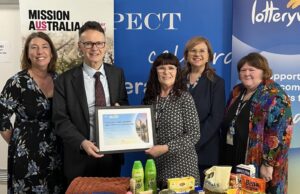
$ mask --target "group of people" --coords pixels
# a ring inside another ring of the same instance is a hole
[[[216,74],[211,65],[213,58],[212,48],[208,40],[202,37],[194,37],[187,42],[184,52],[185,65],[182,69],[177,57],[170,53],[162,53],[153,61],[142,104],[154,106],[156,139],[156,145],[144,152],[155,159],[158,172],[158,183],[161,189],[166,187],[167,178],[194,176],[197,185],[203,185],[205,168],[221,164],[235,166],[239,164],[254,164],[258,171],[258,176],[267,181],[267,193],[287,193],[288,151],[292,134],[292,120],[290,99],[280,86],[271,80],[272,72],[265,57],[258,53],[250,53],[238,62],[237,69],[241,83],[234,87],[226,107],[225,86],[224,80]],[[99,149],[95,144],[95,108],[99,102],[95,86],[101,89],[102,97],[101,106],[117,106],[128,105],[128,101],[123,70],[114,65],[103,63],[106,50],[106,39],[104,30],[98,22],[88,21],[79,30],[78,49],[82,58],[82,64],[59,75],[55,73],[57,54],[51,39],[43,32],[32,33],[25,42],[21,64],[22,70],[8,80],[0,94],[0,133],[8,144],[8,193],[63,193],[74,178],[81,176],[114,177],[120,176],[121,167],[124,162],[124,154],[99,154]],[[13,125],[10,120],[13,113],[16,117]]]

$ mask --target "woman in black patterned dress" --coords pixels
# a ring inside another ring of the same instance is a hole
[[[157,139],[156,140],[157,144],[145,152],[155,158],[158,175],[158,184],[161,189],[166,187],[167,179],[171,178],[191,176],[195,178],[196,185],[199,185],[199,172],[197,162],[197,156],[195,146],[200,137],[200,127],[195,104],[191,95],[186,90],[186,85],[184,84],[179,62],[176,56],[170,53],[163,53],[157,57],[152,66],[149,79],[147,85],[145,96],[143,100],[144,104],[152,104],[155,108],[155,119]]]
[[[53,132],[53,127],[51,123],[51,113],[53,90],[54,85],[53,81],[56,77],[55,66],[57,58],[57,54],[51,39],[44,32],[38,32],[30,34],[25,43],[22,60],[22,70],[10,78],[6,83],[0,96],[0,132],[2,136],[9,145],[8,150],[8,193],[40,193],[47,194],[62,193],[61,158],[60,159],[58,139]],[[15,119],[14,126],[9,120],[14,113]]]

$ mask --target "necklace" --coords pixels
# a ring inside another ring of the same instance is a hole
[[[189,90],[193,90],[197,85],[199,80],[201,77],[201,75],[199,76],[198,77],[194,83],[192,85],[190,82],[190,74],[187,75],[188,84],[187,82],[187,87]]]
[[[160,119],[162,115],[164,109],[170,97],[170,94],[168,94],[168,95],[165,99],[162,105],[160,106],[159,107],[159,102],[162,98],[158,95],[156,99],[155,112],[155,122],[156,120],[155,124],[157,130],[158,129],[160,121]]]

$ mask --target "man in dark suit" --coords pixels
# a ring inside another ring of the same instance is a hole
[[[95,89],[96,77],[100,78],[103,98],[104,105],[109,106],[127,105],[128,103],[123,70],[115,66],[108,64],[102,62],[106,51],[105,33],[101,26],[98,22],[88,21],[79,29],[79,39],[78,46],[80,53],[83,57],[83,64],[65,72],[56,80],[53,101],[53,121],[55,125],[55,132],[62,138],[64,147],[64,171],[69,184],[75,178],[79,176],[115,177],[120,176],[121,165],[123,164],[124,158],[122,154],[99,154],[99,150],[95,143],[95,107],[98,97],[95,97]],[[96,72],[100,72],[100,74],[95,75]]]

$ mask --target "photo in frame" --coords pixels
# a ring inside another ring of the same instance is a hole
[[[153,114],[153,110],[152,106],[144,105],[138,106],[123,106],[101,107],[96,107],[96,142],[101,154],[110,153],[119,153],[139,151],[145,150],[151,147],[155,144],[155,136]]]

